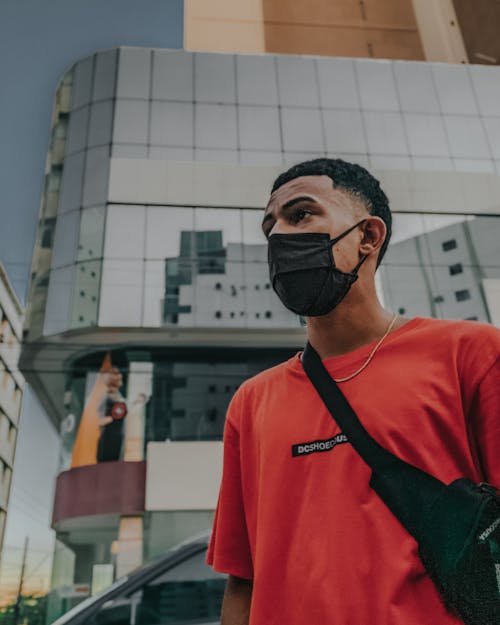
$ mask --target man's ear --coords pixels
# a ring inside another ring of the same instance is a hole
[[[380,217],[374,216],[370,216],[366,221],[363,227],[363,237],[360,244],[360,253],[363,255],[371,254],[381,248],[385,240],[387,231],[385,223]]]

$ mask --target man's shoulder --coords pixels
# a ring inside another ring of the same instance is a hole
[[[261,371],[248,379],[239,387],[245,392],[253,393],[262,390],[263,387],[276,383],[292,373],[292,375],[295,368],[294,361],[299,357],[296,355],[285,361]]]
[[[257,407],[262,403],[263,398],[268,397],[269,392],[275,392],[278,388],[281,392],[286,386],[287,377],[296,375],[296,363],[293,362],[298,359],[296,355],[288,360],[263,370],[244,381],[233,396],[230,403],[227,418],[234,424],[238,424],[243,414],[252,414]]]
[[[468,377],[480,377],[500,360],[500,330],[495,326],[485,323],[469,320],[447,320],[425,319],[420,326],[421,332],[420,336],[413,337],[418,340],[424,349],[431,349],[437,360],[446,354],[454,358],[460,371]]]
[[[447,320],[441,319],[423,318],[420,327],[423,332],[433,333],[445,340],[464,343],[473,342],[481,342],[486,341],[500,346],[500,330],[496,327],[490,324],[471,320]]]

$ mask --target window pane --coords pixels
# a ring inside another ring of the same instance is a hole
[[[392,64],[388,62],[379,62],[375,63],[370,60],[355,60],[357,78],[360,91],[361,107],[368,110],[382,110],[386,111],[399,109],[399,102],[394,79]]]
[[[394,64],[396,81],[401,102],[402,109],[407,112],[426,113],[438,113],[440,112],[437,94],[435,89],[430,65],[423,63],[415,63],[399,62]]]
[[[153,53],[153,80],[152,91],[153,99],[174,100],[189,102],[193,102],[193,55],[183,50],[179,51],[167,50],[169,51],[161,51],[155,50]]]
[[[279,94],[280,102],[282,106],[311,106],[316,107],[319,103],[319,97],[314,64],[314,59],[310,59],[283,55],[277,57]]]
[[[143,325],[146,327],[161,327],[164,323],[164,301],[166,296],[165,291],[165,268],[166,262],[161,260],[146,260],[145,265],[143,319]]]
[[[144,253],[145,206],[136,205],[109,205],[107,211],[106,229],[104,253],[105,258],[124,259],[143,259]]]
[[[322,58],[316,60],[318,70],[321,105],[325,107],[353,109],[360,109],[353,62],[351,59],[340,59]]]
[[[179,256],[181,249],[181,232],[194,232],[194,209],[190,208],[156,207],[148,207],[147,212],[146,243],[146,257],[151,260],[154,259],[165,259]]]
[[[102,256],[104,231],[105,209],[102,205],[101,207],[83,209],[81,213],[80,233],[79,238],[78,253],[77,260],[91,260]]]
[[[148,140],[148,126],[149,104],[147,101],[126,100],[117,100],[116,104],[113,137],[113,141],[118,143],[139,144],[147,144]]]
[[[302,151],[308,151],[320,153],[324,153],[324,139],[321,124],[319,109],[282,108],[283,139],[285,152]]]
[[[97,324],[97,317],[98,305],[101,268],[101,260],[77,263],[75,270],[75,280],[71,326],[73,328],[77,328],[93,326]]]
[[[463,267],[461,263],[457,263],[455,264],[450,266],[449,268],[449,272],[451,276],[463,273]]]
[[[61,190],[59,198],[59,212],[66,212],[80,208],[82,191],[83,172],[85,153],[81,151],[80,153],[68,156],[65,160],[63,169],[63,173],[61,185]]]
[[[89,147],[107,144],[111,142],[111,137],[113,110],[113,102],[109,100],[92,104],[91,108],[88,143]]]
[[[135,48],[121,48],[119,52],[119,62],[118,75],[117,98],[139,98],[147,100],[149,96],[150,63],[151,57],[151,51],[147,49]]]
[[[89,106],[84,107],[71,113],[69,117],[69,123],[68,138],[66,146],[66,153],[69,154],[82,150],[86,146],[89,114]]]
[[[237,148],[236,110],[234,106],[228,105],[206,104],[195,104],[195,136],[196,146],[202,148]]]
[[[80,214],[79,211],[73,211],[69,213],[59,215],[56,222],[54,242],[52,258],[52,266],[57,267],[69,264],[74,262],[76,253],[79,221]]]
[[[238,55],[236,58],[238,77],[238,100],[240,104],[260,104],[277,105],[278,101],[277,84],[275,72],[275,63],[273,58],[263,55],[256,56],[250,55]]]
[[[47,301],[45,313],[44,334],[47,335],[63,332],[69,328],[70,309],[74,280],[74,265],[51,271],[49,284]]]
[[[277,151],[281,150],[280,121],[277,108],[263,107],[239,106],[239,117],[238,115],[240,148],[245,150],[249,149],[268,150],[272,150]]]
[[[162,576],[151,582],[143,588],[140,602],[137,609],[137,622],[142,625],[163,625],[167,623],[187,624],[208,623],[219,619],[221,606],[226,583],[226,576],[215,572],[205,564],[205,550],[178,565]]]
[[[127,326],[140,326],[142,313],[143,277],[143,260],[111,260],[105,259],[103,263],[99,308],[99,325],[120,327]]]
[[[401,113],[363,111],[363,115],[365,120],[368,145],[369,151],[373,154],[401,155],[406,155],[408,151]]]
[[[194,210],[189,208],[149,207],[147,211],[146,236],[146,259],[144,302],[144,325],[149,326],[159,326],[165,323],[178,323],[180,310],[192,312],[190,307],[180,307],[179,294],[181,285],[190,280],[191,272],[190,256],[191,252],[190,242],[194,232]]]
[[[71,105],[73,110],[89,102],[91,93],[92,81],[92,76],[93,56],[78,62],[75,66],[72,93],[72,103]]]
[[[324,110],[323,116],[325,127],[325,137],[327,150],[331,152],[342,153],[362,153],[367,151],[365,135],[362,122],[361,114],[356,111],[346,111]]]
[[[84,207],[103,204],[107,198],[109,163],[109,146],[105,147],[100,147],[92,148],[87,151],[86,161],[85,178],[83,192],[83,199],[82,203]]]
[[[192,147],[194,142],[193,129],[193,103],[163,102],[152,102],[151,115],[151,144],[157,145],[182,146]]]
[[[156,361],[154,369],[153,390],[146,417],[146,444],[151,440],[163,441],[169,438],[173,440],[221,440],[226,410],[232,396],[242,382],[267,366],[271,366],[292,355],[294,350],[271,350],[265,353],[251,349],[225,352],[223,349],[211,351],[209,363],[205,357],[193,355],[192,359],[188,362],[166,355]]]
[[[96,56],[94,81],[93,96],[93,100],[103,100],[113,98],[115,94],[116,64],[117,60],[117,51],[111,50],[98,53]]]
[[[233,55],[202,54],[198,53],[195,56],[195,100],[201,102],[228,103],[234,103],[236,99],[235,86],[235,61]]]

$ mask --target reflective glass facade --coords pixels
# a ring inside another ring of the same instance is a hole
[[[498,78],[498,68],[416,63],[271,55],[263,56],[192,53],[184,51],[123,48],[102,52],[79,62],[65,76],[58,91],[32,288],[29,328],[31,337],[56,334],[73,328],[177,325],[187,327],[260,327],[265,323],[275,327],[295,327],[297,322],[266,295],[265,243],[259,231],[259,205],[255,211],[196,205],[182,207],[111,202],[108,194],[110,167],[114,159],[128,158],[149,161],[234,164],[274,167],[321,155],[338,156],[381,170],[495,173],[499,165],[500,109],[490,87]],[[197,257],[219,254],[219,268],[202,267]],[[211,276],[222,275],[218,292],[212,291]],[[207,296],[212,297],[213,305],[206,309]],[[264,293],[252,293],[258,286]]]
[[[290,357],[295,353],[295,349],[195,349],[174,349],[142,348],[138,350],[116,350],[110,353],[111,361],[120,371],[124,379],[119,393],[127,403],[129,412],[118,434],[118,445],[115,460],[127,459],[127,424],[136,418],[135,435],[141,446],[137,457],[145,459],[148,443],[155,441],[221,441],[225,415],[230,400],[241,383],[253,375]],[[70,378],[70,403],[68,407],[68,415],[61,425],[62,448],[61,470],[67,470],[72,462],[72,455],[83,411],[95,386],[101,364],[106,355],[101,352],[74,363]],[[140,388],[129,381],[131,376],[137,376],[138,366],[142,380]],[[133,408],[140,404],[143,410],[137,417]]]

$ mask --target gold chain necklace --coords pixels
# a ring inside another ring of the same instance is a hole
[[[382,343],[391,331],[398,317],[397,312],[392,319],[386,331],[382,337],[377,343],[374,347],[367,359],[360,368],[353,373],[348,376],[341,378],[333,378],[335,382],[344,382],[349,380],[353,378],[363,371],[368,365],[374,356],[376,352]]]

